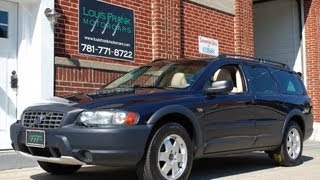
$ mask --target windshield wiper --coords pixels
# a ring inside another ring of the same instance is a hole
[[[147,85],[149,86],[145,85],[135,85],[131,87],[136,88],[150,88],[161,89],[165,89],[165,87],[155,86],[151,86]]]

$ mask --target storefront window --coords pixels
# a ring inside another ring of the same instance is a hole
[[[2,11],[0,11],[0,38],[8,38],[8,12]]]

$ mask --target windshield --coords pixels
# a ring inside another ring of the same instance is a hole
[[[170,62],[156,62],[150,65],[140,67],[120,77],[114,81],[104,87],[104,89],[108,89],[122,87],[144,87],[149,88],[147,87],[154,88],[186,88],[190,86],[195,82],[202,72],[204,68],[208,63],[204,61],[191,61],[189,62],[178,63]]]

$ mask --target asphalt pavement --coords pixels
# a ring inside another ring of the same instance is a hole
[[[12,150],[10,151],[0,151],[0,174],[2,170],[17,169],[32,167],[36,167],[38,166],[36,162],[36,161],[28,159],[16,153],[16,152]]]
[[[311,142],[309,141],[305,143],[303,155],[303,162],[301,165],[294,167],[279,167],[274,164],[265,153],[252,153],[229,157],[224,157],[205,159],[195,161],[193,167],[189,180],[225,179],[244,179],[275,180],[279,179],[284,180],[299,180],[303,179],[310,180],[320,180],[320,142]],[[111,168],[95,166],[86,166],[82,168],[74,175],[60,176],[50,175],[37,166],[35,162],[24,158],[11,152],[0,152],[0,180],[31,180],[84,180],[88,179],[93,180],[103,179],[118,180],[133,180],[138,179],[135,173],[134,169],[115,168]]]

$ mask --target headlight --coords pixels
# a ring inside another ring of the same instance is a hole
[[[139,118],[138,114],[134,112],[121,111],[103,110],[100,110],[96,111],[85,111],[81,113],[77,120],[77,122],[78,122],[87,126],[96,126],[115,125],[133,125],[137,123]]]

